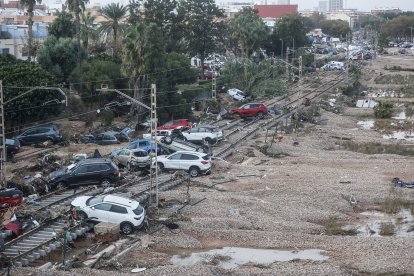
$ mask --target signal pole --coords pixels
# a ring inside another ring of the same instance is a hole
[[[4,114],[3,91],[3,87],[1,79],[0,82],[0,133],[1,136],[0,139],[0,177],[1,185],[2,187],[6,187],[6,161],[7,157],[6,153],[5,136]]]
[[[155,197],[156,208],[158,209],[159,200],[158,193],[158,173],[157,154],[157,150],[158,146],[156,137],[157,135],[156,131],[157,127],[157,115],[156,108],[157,110],[156,91],[156,84],[152,84],[151,87],[151,107],[150,111],[151,115],[151,140],[155,142],[154,159],[155,160],[151,160],[150,177],[151,195],[155,185]],[[153,170],[155,175],[153,176],[152,174]],[[154,183],[155,180],[155,184]]]

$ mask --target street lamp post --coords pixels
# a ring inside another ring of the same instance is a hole
[[[409,27],[411,31],[411,36],[410,39],[411,37],[411,42],[413,42],[413,31],[414,27]]]
[[[281,58],[283,59],[284,46],[284,42],[282,38],[280,38],[281,43],[282,41],[281,54]]]

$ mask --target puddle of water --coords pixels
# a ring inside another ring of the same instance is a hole
[[[401,112],[396,116],[392,118],[399,120],[403,120],[407,119],[405,111],[401,111],[403,112]]]
[[[182,257],[178,255],[174,255],[171,260],[174,265],[193,265],[199,262],[212,262],[213,260],[217,260],[219,266],[225,269],[231,269],[249,263],[253,263],[267,265],[277,261],[281,262],[285,262],[297,259],[319,261],[327,260],[329,257],[321,255],[321,250],[312,249],[308,250],[294,251],[281,250],[263,249],[244,248],[234,247],[225,247],[220,249],[213,249],[208,251],[192,253],[190,256]]]
[[[363,127],[363,129],[372,129],[374,127],[375,121],[373,120],[367,120],[365,121],[359,121],[357,124]]]
[[[414,218],[410,210],[404,209],[395,215],[391,215],[376,211],[369,211],[361,213],[361,215],[366,217],[361,219],[367,222],[355,225],[349,225],[344,228],[356,228],[358,232],[357,236],[361,236],[380,237],[381,225],[383,223],[392,223],[395,227],[395,232],[393,236],[400,237],[414,237],[414,231],[409,231],[413,228],[414,222]]]
[[[386,139],[392,139],[401,140],[414,141],[414,133],[412,132],[396,131],[389,135],[383,135],[383,138]]]

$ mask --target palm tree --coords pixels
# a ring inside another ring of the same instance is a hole
[[[31,61],[32,52],[33,36],[32,28],[33,24],[33,13],[35,4],[38,3],[40,4],[43,1],[39,0],[20,0],[20,4],[25,7],[27,7],[27,11],[29,16],[28,25],[28,61]]]
[[[108,21],[103,22],[100,28],[100,32],[108,37],[112,34],[113,39],[112,46],[115,54],[117,50],[118,46],[118,36],[124,32],[126,25],[121,22],[126,16],[128,10],[128,6],[119,5],[119,3],[112,3],[102,8],[102,14]]]
[[[98,37],[96,30],[93,25],[96,18],[95,16],[92,16],[90,12],[86,12],[88,13],[82,13],[81,16],[82,23],[81,28],[81,35],[84,49],[88,49],[89,47],[89,40],[90,38],[94,40]]]

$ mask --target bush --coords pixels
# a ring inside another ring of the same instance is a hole
[[[384,101],[380,101],[376,107],[374,109],[374,114],[376,118],[389,118],[392,116],[393,112],[393,104],[389,102]]]
[[[102,121],[105,126],[107,126],[111,125],[113,121],[115,116],[114,117],[114,113],[110,110],[104,110],[101,112],[102,116],[101,114],[102,118]]]

